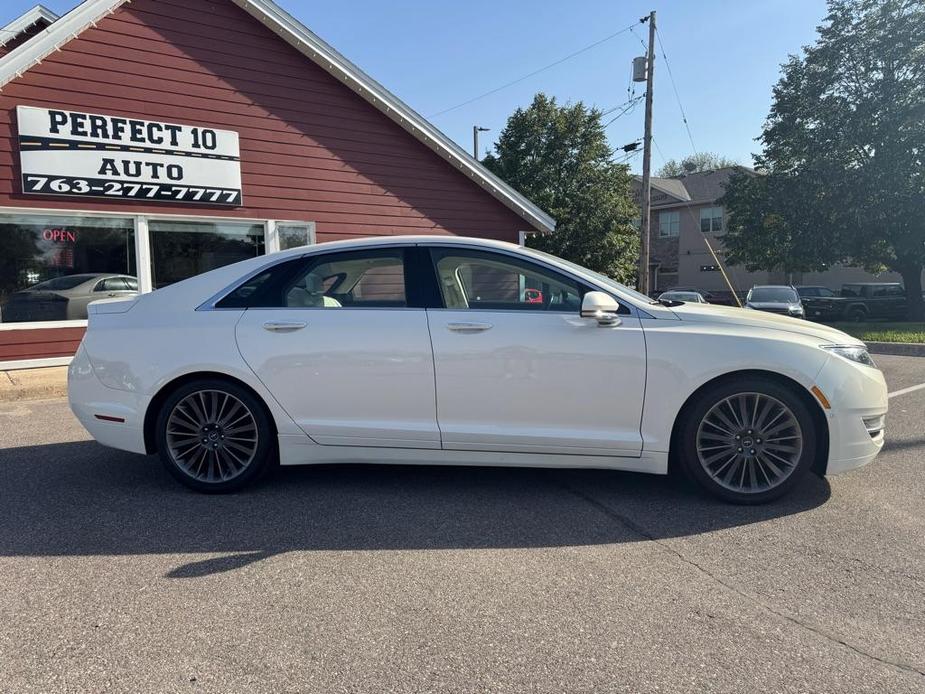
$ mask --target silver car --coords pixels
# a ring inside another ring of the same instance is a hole
[[[675,290],[671,290],[659,294],[658,301],[665,302],[704,303],[708,303],[704,297],[700,293],[695,291]]]
[[[138,294],[138,281],[134,276],[106,273],[68,275],[47,280],[11,294],[2,309],[4,322],[24,322],[87,319],[87,307],[90,302],[106,298],[130,297]]]
[[[771,286],[755,286],[748,293],[746,300],[746,308],[774,313],[799,318],[805,318],[805,311],[798,293],[792,286]]]

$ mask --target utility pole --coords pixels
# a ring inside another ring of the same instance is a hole
[[[487,132],[491,129],[475,125],[473,127],[473,156],[477,161],[479,158],[479,132]]]
[[[651,204],[651,186],[650,182],[651,172],[652,118],[654,71],[654,53],[656,22],[656,12],[652,11],[648,17],[649,27],[649,37],[646,68],[645,123],[643,161],[640,236],[639,277],[638,288],[641,293],[648,295],[650,291],[649,272]]]

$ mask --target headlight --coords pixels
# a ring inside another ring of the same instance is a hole
[[[854,362],[877,368],[865,346],[857,345],[820,345],[821,348]]]

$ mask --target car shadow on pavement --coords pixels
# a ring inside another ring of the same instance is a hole
[[[234,495],[210,496],[187,491],[166,474],[157,458],[118,452],[88,441],[17,448],[0,449],[0,556],[77,556],[203,553],[223,555],[180,566],[167,575],[174,578],[191,578],[235,569],[284,552],[322,550],[517,548],[623,543],[692,535],[795,514],[815,508],[829,499],[829,483],[812,475],[793,495],[777,503],[755,507],[730,506],[704,497],[669,478],[611,471],[514,468],[350,465],[283,468],[249,490]]]

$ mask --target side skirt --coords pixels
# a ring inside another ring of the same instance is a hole
[[[280,465],[341,464],[452,465],[607,469],[622,470],[665,475],[668,470],[668,454],[661,452],[644,452],[638,457],[543,454],[423,449],[384,448],[352,446],[324,446],[316,444],[306,437],[280,435],[279,439]]]

